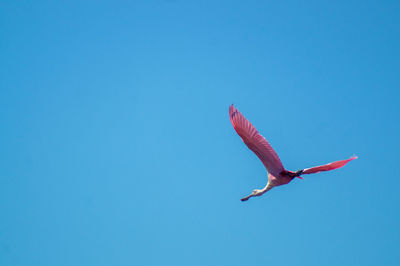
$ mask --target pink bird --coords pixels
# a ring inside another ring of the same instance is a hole
[[[277,154],[267,141],[247,119],[232,105],[229,108],[229,115],[232,125],[249,149],[253,151],[263,163],[268,172],[268,181],[266,186],[262,189],[256,189],[248,196],[241,199],[241,201],[245,201],[254,196],[260,196],[262,195],[274,187],[287,184],[296,177],[302,179],[301,175],[306,174],[310,174],[333,170],[342,167],[352,160],[357,159],[356,155],[346,160],[337,161],[323,165],[296,171],[297,172],[289,171],[284,168],[280,159]]]

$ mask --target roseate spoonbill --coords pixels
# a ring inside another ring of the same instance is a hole
[[[247,201],[249,198],[262,195],[274,187],[287,184],[296,177],[302,179],[301,175],[306,174],[310,174],[333,170],[342,167],[352,160],[357,159],[356,155],[346,160],[337,161],[323,165],[296,171],[297,172],[289,171],[284,168],[280,159],[276,153],[267,141],[247,119],[232,105],[229,108],[229,114],[230,120],[234,128],[248,148],[254,152],[263,163],[268,172],[268,181],[266,186],[262,189],[256,189],[249,195],[241,199],[241,201]]]

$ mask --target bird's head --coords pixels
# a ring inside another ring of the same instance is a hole
[[[252,193],[249,195],[241,199],[241,201],[246,201],[250,198],[254,196],[261,196],[263,194],[263,190],[258,189],[254,189]]]

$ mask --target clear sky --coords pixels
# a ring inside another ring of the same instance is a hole
[[[308,265],[400,265],[399,162],[400,102],[400,1],[215,1],[151,0],[147,1],[0,1],[0,265],[64,266],[75,265]],[[336,171],[309,176],[273,190],[261,197],[241,203],[240,198],[265,185],[267,180],[265,169],[258,159],[243,143],[230,124],[227,109],[232,102],[268,140],[280,156],[286,168],[296,170],[358,155],[359,159]]]

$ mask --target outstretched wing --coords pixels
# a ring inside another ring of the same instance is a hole
[[[307,174],[318,173],[324,171],[328,171],[336,169],[342,167],[352,160],[357,159],[357,156],[352,156],[351,158],[344,160],[337,161],[323,165],[305,169],[303,170],[302,174]]]
[[[232,105],[229,108],[229,114],[230,120],[234,128],[239,135],[247,146],[250,149],[257,155],[264,165],[269,173],[278,176],[280,172],[284,170],[284,168],[279,157],[267,141],[247,119]]]

